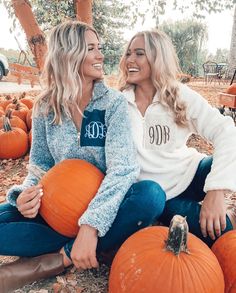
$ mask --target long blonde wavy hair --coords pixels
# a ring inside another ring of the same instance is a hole
[[[133,36],[128,44],[126,49],[121,59],[120,64],[120,70],[119,85],[120,91],[130,87],[131,85],[127,83],[127,77],[128,77],[126,65],[127,52],[133,40],[137,37],[143,37],[144,39],[146,56],[150,66],[151,70],[151,79],[153,84],[155,88],[159,93],[159,98],[162,105],[166,106],[172,110],[174,114],[176,123],[181,126],[185,126],[187,123],[186,110],[186,106],[184,102],[180,100],[179,93],[179,88],[177,80],[177,77],[181,72],[179,67],[178,60],[175,50],[171,41],[167,35],[163,32],[159,30],[152,30],[146,31],[139,32]]]
[[[88,51],[87,45],[85,41],[85,32],[89,30],[93,31],[99,39],[98,35],[95,29],[84,23],[77,21],[67,21],[61,24],[60,24],[53,28],[49,36],[48,51],[42,75],[42,78],[46,88],[44,90],[37,100],[34,107],[34,115],[37,115],[40,105],[42,105],[46,115],[52,110],[54,114],[54,117],[52,121],[53,124],[60,124],[62,121],[62,115],[64,114],[69,117],[71,117],[70,110],[71,106],[77,107],[79,111],[78,102],[82,95],[82,78],[80,70]]]

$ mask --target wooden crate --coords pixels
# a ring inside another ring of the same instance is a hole
[[[219,96],[219,101],[220,105],[232,108],[236,108],[236,95],[233,95],[225,93],[220,93]]]

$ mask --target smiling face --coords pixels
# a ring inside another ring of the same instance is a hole
[[[84,80],[87,82],[93,81],[97,79],[101,79],[103,76],[103,65],[104,57],[102,53],[101,52],[101,46],[98,39],[96,35],[93,31],[89,30],[88,29],[85,33],[85,40],[87,44],[88,50],[87,56],[86,57],[81,67],[81,71],[83,75]]]
[[[133,39],[133,40],[130,45],[127,52],[125,61],[125,65],[127,73],[127,83],[139,85],[145,82],[150,81],[151,81],[151,70],[150,65],[147,58],[145,50],[145,46],[144,37],[142,36],[138,36]]]

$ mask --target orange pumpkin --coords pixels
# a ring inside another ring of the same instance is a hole
[[[0,105],[0,117],[4,116],[5,111],[4,110]]]
[[[18,99],[15,98],[6,108],[5,110],[7,111],[8,109],[12,109],[12,113],[14,116],[18,116],[20,118],[25,122],[26,122],[26,117],[29,110],[27,106],[24,104],[19,102]]]
[[[29,97],[26,97],[26,92],[23,92],[19,98],[20,102],[24,104],[29,108],[27,109],[31,109],[33,107],[33,103],[34,103],[33,99]]]
[[[12,102],[12,99],[10,95],[5,96],[7,97],[2,97],[0,100],[0,106],[5,110],[8,105]]]
[[[224,274],[225,282],[225,293],[232,293],[236,292],[236,230],[233,230],[226,233],[219,238],[217,240],[212,247],[212,250],[216,256],[220,264]]]
[[[16,159],[21,157],[27,153],[28,149],[28,136],[25,132],[25,131],[19,128],[13,128],[11,127],[9,119],[5,116],[4,122],[3,129],[0,130],[0,159]]]
[[[137,232],[127,239],[120,248],[113,261],[109,278],[109,293],[163,293],[171,293],[175,292],[180,293],[224,293],[224,279],[223,274],[217,259],[208,246],[195,236],[189,233],[187,238],[186,218],[176,215],[173,219],[168,232],[168,227],[148,227]]]
[[[230,85],[226,91],[226,93],[233,95],[236,95],[236,83],[232,83],[234,84]]]
[[[9,118],[11,126],[12,127],[17,127],[23,129],[27,134],[27,127],[24,121],[18,117],[17,116],[13,116],[12,114],[12,110],[10,109],[8,110],[7,110],[4,116],[0,117],[0,128],[3,128],[4,118],[5,117]]]
[[[27,111],[26,119],[26,123],[29,130],[31,129],[32,125],[32,109],[33,108],[29,109],[28,113]]]
[[[79,229],[78,220],[87,208],[90,202],[97,192],[100,185],[104,177],[103,173],[97,168],[91,164],[83,160],[75,159],[68,159],[59,163],[52,168],[42,177],[41,182],[43,188],[44,196],[43,194],[40,210],[40,214],[53,229],[65,236],[74,237],[77,235]]]
[[[28,134],[29,142],[29,147],[31,147],[32,143],[32,130],[31,128]]]

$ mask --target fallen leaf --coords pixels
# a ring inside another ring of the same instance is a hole
[[[52,287],[53,288],[53,292],[56,293],[60,293],[60,292],[62,288],[62,284],[56,283],[54,283]]]

